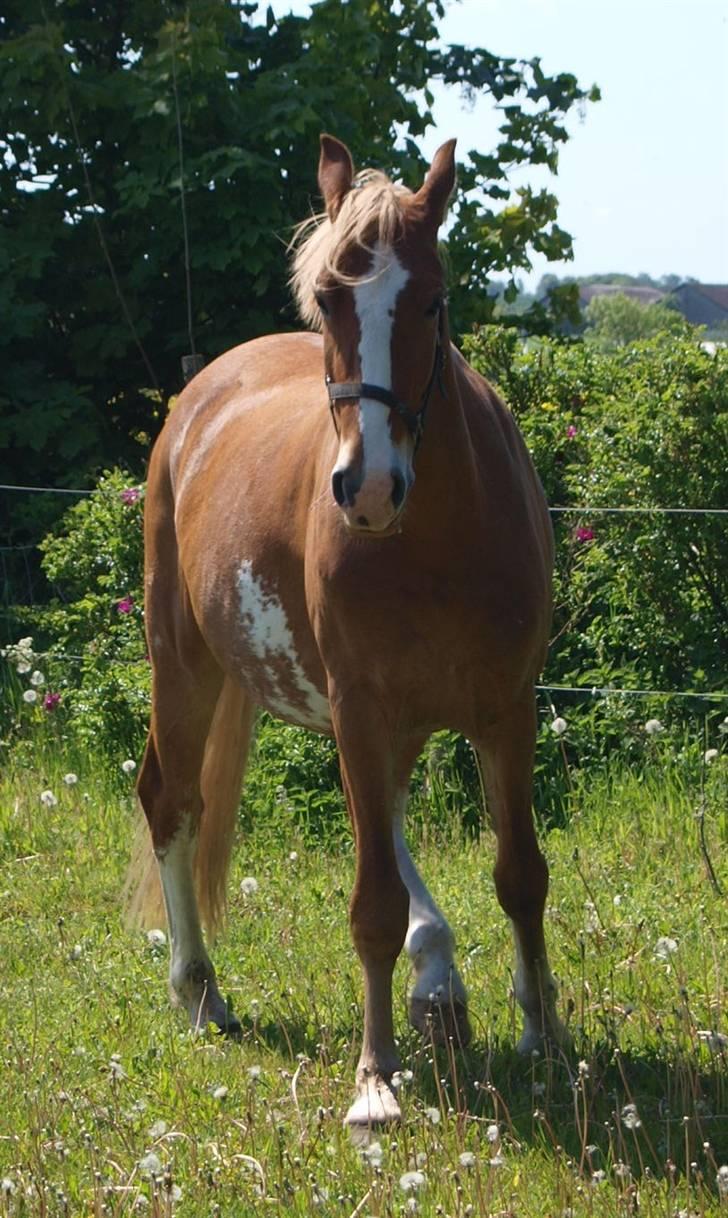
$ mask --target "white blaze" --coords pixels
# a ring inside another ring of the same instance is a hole
[[[391,346],[396,301],[409,276],[392,249],[377,242],[374,249],[372,266],[367,276],[353,288],[355,308],[360,328],[359,351],[362,381],[392,390],[392,369]],[[364,459],[364,477],[387,474],[397,467],[404,473],[402,460],[392,441],[389,406],[363,396],[358,407]]]

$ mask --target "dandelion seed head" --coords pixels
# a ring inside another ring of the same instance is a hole
[[[622,1108],[621,1115],[622,1122],[627,1129],[638,1129],[641,1125],[641,1120],[639,1117],[635,1103],[629,1103]]]
[[[566,721],[563,717],[557,716],[552,721],[550,725],[552,731],[555,735],[560,736],[566,732],[568,726]]]
[[[652,736],[662,733],[664,730],[664,726],[661,721],[655,718],[650,718],[644,725],[644,729],[647,734]]]
[[[128,775],[132,774],[136,769],[136,760],[129,758],[121,763],[121,768],[124,773]]]
[[[258,890],[258,881],[252,876],[247,876],[240,882],[240,890],[242,894],[246,898],[255,894]]]
[[[63,781],[66,786],[72,786],[78,784],[78,776],[72,772],[66,773],[63,778]]]
[[[486,1137],[489,1143],[493,1144],[498,1141],[500,1134],[498,1124],[492,1123],[488,1125],[486,1132]]]
[[[654,952],[655,957],[666,962],[678,950],[678,944],[676,940],[669,936],[661,936],[657,941],[655,945]]]
[[[434,1107],[429,1107],[425,1109],[425,1116],[431,1124],[436,1125],[440,1123],[441,1119],[441,1113],[439,1109]]]
[[[162,1163],[159,1157],[156,1153],[149,1151],[138,1162],[139,1171],[143,1177],[159,1176],[162,1171]]]
[[[425,1184],[425,1176],[423,1172],[419,1170],[405,1172],[399,1179],[399,1186],[402,1191],[406,1193],[413,1193],[423,1188]]]
[[[220,1085],[213,1089],[212,1094],[213,1099],[220,1101],[224,1100],[228,1094],[228,1087],[224,1085]]]
[[[24,691],[22,696],[24,702],[31,705],[37,702],[38,695],[35,689],[29,689]]]
[[[719,756],[719,750],[715,748],[710,748],[704,752],[704,760],[707,765],[712,764]]]
[[[40,801],[44,806],[49,808],[58,805],[58,800],[52,790],[47,789],[40,793]]]
[[[728,1165],[723,1165],[717,1170],[716,1183],[721,1197],[728,1197]]]
[[[464,1151],[459,1156],[458,1161],[460,1166],[465,1169],[468,1170],[475,1166],[476,1158],[474,1153],[470,1151]]]
[[[37,688],[42,687],[45,683],[45,675],[40,671],[35,669],[30,678],[31,685]]]

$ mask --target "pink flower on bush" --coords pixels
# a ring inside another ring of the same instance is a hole
[[[578,542],[583,543],[594,540],[595,534],[592,528],[588,526],[581,526],[576,528],[575,533],[575,537]]]
[[[127,596],[116,603],[117,612],[124,614],[128,614],[132,612],[134,607],[134,601],[131,596]]]
[[[126,488],[120,492],[120,498],[123,503],[127,505],[135,504],[140,498],[140,492],[139,488]]]
[[[576,437],[578,433],[578,430],[575,425],[571,424],[566,428],[566,434],[567,438],[572,439]]]
[[[48,692],[45,696],[43,702],[43,708],[48,712],[53,712],[57,707],[61,701],[61,697],[60,693],[54,692]]]

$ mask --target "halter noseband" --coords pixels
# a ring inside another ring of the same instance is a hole
[[[332,418],[338,435],[338,429],[334,408],[336,402],[345,401],[351,404],[363,398],[373,399],[382,403],[395,412],[403,421],[414,441],[414,452],[416,453],[423,434],[427,409],[436,380],[441,396],[445,396],[442,376],[446,363],[446,353],[443,339],[444,329],[443,313],[444,301],[438,308],[438,324],[432,370],[421,400],[419,409],[415,412],[402,402],[388,388],[365,382],[334,382],[326,375],[326,384]]]

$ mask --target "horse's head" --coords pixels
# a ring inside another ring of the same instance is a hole
[[[437,234],[455,177],[454,140],[439,148],[422,188],[416,194],[395,186],[382,174],[355,175],[350,153],[342,143],[325,134],[321,139],[319,182],[328,215],[298,251],[293,281],[304,316],[320,326],[324,336],[325,371],[330,404],[339,444],[331,481],[333,494],[348,526],[354,531],[380,535],[395,529],[414,479],[414,457],[420,440],[430,399],[442,391],[441,375],[445,358],[444,276],[437,252]]]

